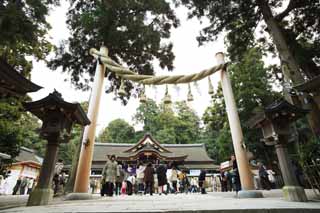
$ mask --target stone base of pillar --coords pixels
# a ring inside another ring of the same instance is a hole
[[[242,190],[238,192],[237,197],[241,199],[244,198],[263,198],[263,195],[261,191],[257,190]]]
[[[297,186],[284,186],[282,189],[285,200],[289,201],[298,202],[307,202],[308,200],[305,192],[303,187]]]
[[[47,205],[52,201],[54,192],[53,191],[52,189],[44,188],[35,188],[31,193],[28,199],[27,206],[34,206]]]
[[[66,195],[65,200],[88,200],[93,199],[93,198],[92,194],[88,193],[70,193]]]

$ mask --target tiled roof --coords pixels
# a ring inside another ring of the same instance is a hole
[[[37,163],[42,164],[43,158],[42,158],[36,154],[34,150],[26,148],[27,147],[21,147],[19,155],[15,158],[15,161],[19,162],[32,161]]]
[[[213,164],[213,161],[208,155],[205,148],[204,144],[161,144],[161,145],[169,150],[173,153],[178,156],[185,155],[187,155],[186,162],[212,162]],[[94,163],[96,161],[105,161],[107,155],[119,155],[123,156],[123,152],[136,144],[129,144],[123,143],[125,144],[103,143],[95,143],[93,159]]]

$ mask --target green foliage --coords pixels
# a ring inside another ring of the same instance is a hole
[[[81,137],[83,129],[83,127],[79,125],[75,125],[72,130],[71,133],[71,138],[69,142],[68,143],[60,144],[59,148],[58,159],[64,160],[63,161],[65,165],[70,165],[74,156],[77,155],[77,148],[78,146],[81,142]]]
[[[19,154],[21,146],[34,149],[41,155],[44,153],[45,141],[39,138],[39,131],[40,125],[37,118],[28,113],[24,112],[21,103],[22,100],[12,97],[10,98],[0,98],[0,148],[1,152],[11,155],[12,158],[8,160],[4,160],[3,164],[8,164],[12,163],[14,158]],[[4,167],[0,168],[0,173],[4,173]]]
[[[269,39],[268,35],[272,29],[265,25],[266,19],[262,14],[267,8],[261,6],[262,2],[266,2],[267,7],[271,7],[276,23],[285,36],[285,40],[290,44],[290,48],[296,60],[303,70],[308,76],[313,75],[317,75],[320,73],[319,64],[320,53],[319,49],[320,41],[320,24],[319,19],[320,5],[317,1],[309,0],[301,1],[289,0],[249,0],[245,1],[229,0],[220,1],[200,0],[177,0],[178,5],[181,3],[190,9],[189,16],[201,18],[205,17],[209,19],[210,23],[201,32],[197,39],[200,45],[216,39],[222,32],[226,32],[226,36],[228,44],[228,50],[231,60],[236,61],[240,61],[249,49],[258,45],[262,47],[267,52],[275,53],[275,49],[274,40],[278,38]]]
[[[245,124],[259,107],[266,106],[274,101],[280,95],[272,90],[270,80],[268,77],[268,70],[264,66],[262,59],[262,55],[259,49],[253,48],[248,51],[240,62],[231,65],[228,70],[232,84],[235,98],[244,135],[244,140],[249,150],[257,157],[262,159],[266,159],[265,146],[259,141],[262,136],[260,130],[250,129]],[[215,159],[221,162],[228,159],[233,149],[231,136],[221,86],[220,84],[217,91],[213,96],[212,105],[208,107],[203,117],[204,122],[206,125],[206,131],[211,132],[217,136],[214,139],[214,149]]]
[[[59,159],[63,160],[64,164],[69,165],[72,163],[73,158],[75,158],[81,153],[78,153],[78,148],[81,144],[82,136],[84,127],[81,126],[77,124],[75,124],[72,129],[71,133],[71,137],[69,142],[65,144],[60,144],[59,148],[58,159]],[[88,107],[89,103],[86,101],[81,103],[80,102],[82,109],[83,107],[84,112],[88,112]]]
[[[163,143],[174,144],[185,144],[196,143],[199,137],[200,131],[200,120],[194,111],[188,106],[186,102],[177,102],[173,105],[173,109],[166,107],[163,105],[157,105],[152,99],[148,99],[146,103],[140,104],[136,111],[134,118],[136,122],[143,124],[143,132],[152,134],[155,138]]]
[[[46,16],[48,15],[50,7],[55,6],[59,3],[59,0],[42,0],[36,1],[32,0],[26,1],[16,1],[2,0],[0,3],[0,57],[5,59],[18,70],[26,74],[30,72],[32,68],[32,63],[27,60],[26,56],[33,56],[39,60],[44,60],[53,47],[51,43],[48,40],[47,34],[50,26],[46,20]]]
[[[119,143],[133,143],[136,141],[133,141],[135,132],[134,128],[125,121],[126,120],[121,119],[118,119],[111,121],[107,127],[101,132],[98,138],[99,143],[100,142]]]
[[[171,7],[170,3],[164,0],[140,0],[136,1],[128,0],[96,0],[92,1],[80,0],[81,1],[70,0],[72,6],[69,10],[67,23],[71,32],[71,37],[57,49],[56,58],[50,62],[50,67],[54,69],[61,66],[63,71],[71,74],[71,81],[79,88],[86,89],[94,73],[95,64],[88,52],[91,47],[100,47],[103,43],[109,50],[109,56],[114,60],[118,62],[125,63],[132,69],[140,71],[140,74],[154,74],[154,68],[152,64],[155,58],[158,60],[161,67],[169,70],[173,69],[173,63],[174,56],[172,50],[172,45],[168,40],[172,27],[177,27],[180,23]],[[120,83],[112,73],[108,78],[112,80],[108,92],[114,91],[119,88]],[[126,82],[128,93],[132,88],[131,82]],[[84,73],[88,73],[90,77],[86,79]]]

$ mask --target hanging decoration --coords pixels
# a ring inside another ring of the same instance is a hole
[[[167,105],[171,104],[172,103],[171,99],[171,95],[170,97],[168,90],[168,85],[166,85],[166,89],[164,99],[164,104]]]
[[[188,102],[192,102],[194,100],[193,97],[191,89],[190,84],[188,84],[188,91],[187,100]]]
[[[147,85],[150,87],[151,86],[151,88],[153,91],[154,96],[154,100],[157,100],[158,96],[158,89],[155,85]]]
[[[143,89],[140,94],[140,103],[146,103],[147,101],[147,99],[145,93],[145,85],[143,85]]]
[[[125,87],[123,78],[121,78],[121,82],[120,87],[118,93],[119,96],[125,96],[127,94],[125,90]]]
[[[173,84],[175,85],[173,86],[175,91],[176,91],[176,94],[179,98],[180,94],[180,88],[177,84]]]
[[[208,94],[212,96],[214,93],[213,85],[212,84],[211,79],[212,78],[208,77],[208,81],[209,87]]]
[[[194,84],[194,88],[195,87],[199,96],[201,96],[201,94],[202,96],[200,87],[197,80],[196,82],[195,80]]]

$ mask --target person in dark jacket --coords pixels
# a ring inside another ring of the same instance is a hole
[[[227,192],[228,188],[227,189],[228,181],[227,176],[225,172],[223,171],[221,171],[220,174],[221,190],[223,192]]]
[[[268,174],[264,166],[261,162],[258,162],[259,174],[260,181],[262,188],[263,189],[270,190],[271,188],[271,184],[268,177]]]
[[[163,165],[159,165],[159,166],[156,171],[157,175],[158,183],[159,196],[160,195],[163,193],[167,194],[168,193],[164,192],[164,185],[168,184],[167,183],[167,174],[166,176],[167,168]]]
[[[149,189],[150,195],[154,194],[153,193],[154,177],[154,170],[152,166],[152,163],[148,163],[148,164],[144,171],[144,175],[145,189],[144,194],[146,194]]]
[[[19,189],[20,189],[21,181],[22,183],[22,179],[20,176],[16,182],[15,186],[14,186],[12,195],[16,195]]]
[[[236,159],[235,156],[236,155],[231,155],[231,161],[233,168],[232,166],[233,170],[233,175],[232,180],[234,181],[232,181],[234,186],[234,190],[235,190],[237,194],[241,189],[241,185],[239,172]]]
[[[201,194],[206,194],[205,186],[206,172],[205,170],[201,170],[199,177],[199,185],[201,192]]]

